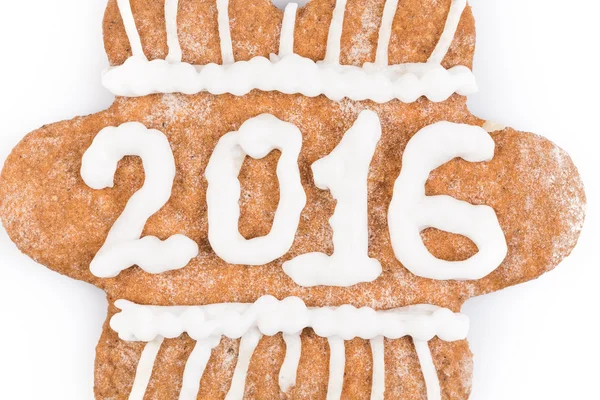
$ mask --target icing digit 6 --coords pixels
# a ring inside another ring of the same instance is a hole
[[[397,259],[409,270],[416,275],[427,278],[439,280],[455,279],[460,280],[480,279],[486,276],[499,266],[507,254],[507,244],[502,230],[493,209],[487,206],[475,206],[448,196],[425,196],[425,184],[431,171],[456,157],[460,157],[470,162],[488,161],[493,159],[495,143],[488,133],[480,127],[444,122],[440,122],[422,129],[408,143],[404,152],[401,172],[395,183],[392,200],[389,208],[388,223],[392,245]],[[449,232],[466,236],[477,245],[479,252],[467,260],[452,262],[441,260],[433,256],[427,249],[421,239],[420,232],[429,227],[435,227]]]
[[[114,277],[121,271],[135,265],[150,273],[160,273],[171,270],[183,268],[190,260],[198,254],[198,246],[193,240],[181,234],[173,235],[164,242],[153,236],[140,237],[147,219],[161,208],[170,199],[175,171],[175,161],[168,140],[161,131],[148,129],[140,123],[124,123],[118,127],[107,127],[100,131],[82,158],[81,175],[85,183],[93,189],[102,189],[113,186],[113,181],[118,161],[126,155],[136,155],[142,159],[146,176],[143,186],[129,200],[124,210],[110,230],[104,244],[91,262],[90,269],[93,274],[103,278]]]
[[[298,158],[302,144],[302,135],[295,125],[280,120],[270,114],[262,114],[243,123],[239,130],[224,135],[219,141],[212,154],[205,172],[208,185],[206,196],[208,207],[208,231],[209,241],[216,254],[230,264],[260,265],[268,263],[284,255],[291,248],[299,222],[300,214],[306,203],[306,196],[300,180]],[[240,184],[237,178],[246,155],[259,159],[264,157],[276,148],[282,153],[277,166],[277,174],[280,190],[280,200],[269,235],[246,240],[239,232],[238,225],[240,213],[239,203],[240,193]]]

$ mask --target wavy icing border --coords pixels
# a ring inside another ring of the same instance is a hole
[[[293,53],[280,57],[272,54],[270,59],[263,57],[255,57],[248,61],[239,61],[226,65],[211,64],[196,66],[186,63],[170,63],[164,60],[148,60],[138,56],[130,57],[124,64],[104,70],[101,83],[116,96],[138,97],[156,93],[175,93],[194,94],[206,91],[215,95],[227,93],[242,97],[255,89],[267,92],[276,91],[286,94],[301,94],[311,98],[322,94],[335,102],[345,98],[356,101],[367,100],[383,103],[396,99],[409,104],[424,96],[434,102],[446,101],[454,92],[464,96],[477,92],[478,88],[472,71],[464,66],[455,66],[448,70],[436,63],[405,64],[386,66],[377,66],[369,62],[362,67],[317,62]]]
[[[257,329],[263,334],[271,336],[278,333],[297,334],[305,328],[312,328],[316,334],[324,338],[339,337],[345,340],[350,340],[354,338],[372,339],[378,336],[394,339],[410,336],[419,341],[428,341],[436,336],[445,341],[453,341],[465,339],[469,328],[469,321],[466,315],[433,305],[418,305],[382,311],[377,311],[367,307],[359,308],[349,305],[337,307],[307,307],[299,297],[289,297],[280,301],[272,296],[263,296],[254,303],[224,303],[200,306],[153,306],[136,304],[126,300],[117,300],[114,305],[122,311],[111,317],[110,325],[122,340],[150,342],[158,337],[175,338],[185,332],[195,340],[203,340],[211,337],[222,336],[237,339],[253,329]]]

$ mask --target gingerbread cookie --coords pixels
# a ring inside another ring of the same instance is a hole
[[[27,135],[6,160],[0,182],[0,216],[11,239],[31,258],[61,273],[93,284],[106,291],[110,309],[97,350],[95,389],[96,399],[467,399],[471,390],[472,360],[466,339],[470,321],[458,311],[467,299],[536,278],[560,263],[574,248],[584,221],[585,195],[579,175],[568,155],[545,138],[507,128],[499,130],[468,113],[465,96],[478,90],[471,68],[475,41],[474,20],[465,0],[311,0],[303,8],[291,3],[281,11],[268,0],[109,0],[104,21],[104,42],[111,66],[102,76],[104,86],[118,97],[108,111],[46,126]]]

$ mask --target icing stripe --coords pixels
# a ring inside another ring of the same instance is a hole
[[[263,335],[256,329],[251,329],[242,336],[239,348],[238,360],[235,369],[230,389],[226,396],[225,400],[239,400],[243,399],[246,376],[252,355],[260,340]]]
[[[115,95],[135,97],[156,93],[178,93],[193,94],[205,91],[217,95],[225,93],[242,96],[255,89],[266,91],[278,91],[285,94],[302,94],[309,97],[323,95],[336,102],[346,97],[354,101],[369,100],[382,103],[397,99],[405,103],[411,103],[423,96],[434,102],[444,101],[455,93],[466,95],[477,92],[477,87],[473,73],[466,66],[456,66],[448,70],[434,63],[396,65],[382,68],[367,64],[363,67],[327,64],[313,61],[295,54],[280,58],[276,56],[271,58],[255,57],[251,60],[227,65],[209,64],[205,66],[194,66],[186,63],[170,64],[164,60],[147,61],[136,57],[129,58],[123,65],[111,68],[105,71],[102,79],[103,85]]]
[[[166,60],[171,63],[181,62],[182,58],[182,53],[178,37],[178,27],[177,22],[179,0],[165,0],[165,14],[167,38],[167,42],[169,50]]]
[[[393,20],[396,14],[398,4],[398,0],[387,0],[385,4],[380,28],[379,33],[378,41],[375,64],[379,66],[387,66],[388,64],[389,43],[391,37]]]
[[[298,5],[297,3],[288,3],[285,8],[282,24],[281,32],[280,37],[279,56],[282,57],[288,55],[293,54],[294,48],[294,36],[296,17]]]
[[[179,400],[194,400],[197,398],[200,386],[200,382],[207,364],[211,355],[212,349],[218,345],[220,341],[219,337],[198,341],[188,359],[185,367]]]
[[[331,64],[339,64],[340,58],[340,52],[342,32],[345,12],[347,0],[336,0],[336,5],[334,9],[332,19],[329,30],[326,51],[325,62]]]
[[[232,42],[230,29],[229,10],[229,0],[216,0],[218,15],[218,27],[220,39],[222,62],[224,64],[231,64],[235,62],[232,46]]]
[[[424,341],[414,340],[414,344],[420,364],[423,376],[425,381],[427,393],[427,400],[441,400],[441,389],[436,369],[433,361],[431,352],[428,343]]]
[[[129,41],[133,56],[142,58],[147,60],[142,47],[140,35],[137,29],[133,14],[131,8],[130,0],[117,0],[118,7],[122,18],[127,36]]]
[[[158,337],[155,339],[147,343],[143,351],[136,370],[136,374],[131,393],[130,392],[129,400],[143,400],[149,381],[151,377],[156,357],[163,342],[163,337]]]
[[[329,338],[328,339],[330,350],[329,378],[328,385],[327,400],[333,400],[340,399],[342,394],[345,366],[345,348],[344,341],[342,338],[334,336]]]
[[[371,400],[384,400],[385,382],[385,371],[384,348],[384,336],[378,336],[370,340],[371,349],[372,351],[373,367],[373,371],[371,395]]]
[[[297,372],[301,354],[301,342],[300,333],[295,334],[282,334],[286,345],[286,352],[284,360],[279,373],[279,384],[282,392],[286,392],[290,387],[295,386],[296,382]]]
[[[445,57],[453,41],[464,10],[467,4],[467,0],[452,0],[450,10],[446,22],[444,30],[437,45],[436,46],[428,61],[434,63],[441,64]]]

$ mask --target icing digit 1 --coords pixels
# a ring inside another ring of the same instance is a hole
[[[391,37],[393,20],[396,14],[398,4],[398,0],[386,0],[379,32],[378,43],[376,53],[376,59],[375,64],[378,66],[387,66],[388,64],[389,43]]]
[[[222,61],[223,65],[231,64],[235,62],[231,37],[229,14],[229,0],[216,0],[218,15],[218,27],[220,40]]]
[[[340,58],[340,51],[341,41],[345,11],[347,0],[336,0],[336,4],[333,13],[328,35],[326,54],[324,61],[328,64],[339,64]]]
[[[426,386],[428,400],[441,400],[441,389],[435,366],[433,362],[431,351],[427,342],[417,340],[413,340],[416,352],[420,363]]]
[[[381,127],[377,114],[371,111],[362,111],[351,129],[347,131],[338,145],[330,154],[314,163],[312,169],[316,186],[324,190],[329,189],[337,202],[334,213],[329,222],[333,230],[334,251],[332,257],[322,253],[310,253],[301,255],[283,264],[284,271],[298,284],[302,286],[328,285],[335,286],[349,286],[362,282],[374,281],[382,272],[381,264],[376,260],[368,257],[368,192],[367,183],[370,164],[381,135]]]
[[[208,216],[208,235],[211,246],[219,257],[231,264],[260,265],[273,261],[288,252],[293,243],[301,212],[307,200],[300,179],[298,159],[302,144],[302,136],[298,128],[292,124],[282,121],[271,115],[263,114],[244,122],[238,131],[228,133],[220,139],[211,156],[205,173],[208,184],[207,192]],[[237,178],[246,154],[259,160],[275,149],[279,149],[282,153],[277,166],[277,174],[280,190],[280,199],[271,230],[268,235],[247,240],[238,231],[239,214],[240,183]]]
[[[244,390],[246,377],[252,354],[257,346],[262,336],[262,334],[256,329],[252,329],[242,336],[239,348],[238,360],[235,369],[230,389],[226,395],[225,400],[241,400],[244,396]]]
[[[287,56],[293,54],[294,42],[294,30],[295,26],[296,16],[298,5],[297,3],[288,3],[285,8],[282,24],[281,32],[280,36],[279,57]]]
[[[415,275],[427,278],[441,280],[453,279],[464,280],[483,278],[499,266],[507,254],[507,244],[494,210],[487,206],[475,206],[448,196],[425,196],[425,184],[431,171],[456,157],[460,157],[470,162],[490,161],[493,157],[495,142],[481,127],[441,122],[422,129],[410,140],[405,149],[402,162],[402,170],[396,181],[388,215],[388,222],[393,249],[398,260]],[[421,239],[420,232],[430,226],[449,232],[466,236],[477,245],[479,252],[468,260],[452,262],[441,260],[433,256],[426,248]]]
[[[136,370],[136,374],[132,390],[130,393],[129,400],[143,400],[148,384],[150,380],[157,355],[163,343],[163,338],[159,336],[147,343],[143,351]]]
[[[370,340],[371,349],[372,351],[373,367],[372,378],[373,380],[370,400],[384,400],[385,384],[385,371],[384,348],[384,336],[378,336]]]
[[[221,335],[234,339],[242,337],[237,365],[227,399],[240,399],[244,392],[244,383],[251,357],[262,335],[273,335],[282,332],[286,345],[286,355],[280,371],[279,381],[282,393],[294,385],[301,352],[300,332],[305,328],[312,328],[317,335],[328,339],[330,346],[330,370],[327,399],[338,399],[342,390],[345,364],[345,341],[358,337],[370,341],[373,355],[373,382],[371,392],[371,400],[382,400],[385,388],[384,337],[396,339],[406,336],[413,338],[425,380],[429,399],[439,399],[439,382],[427,343],[435,336],[444,341],[455,341],[465,339],[468,331],[468,317],[433,305],[419,305],[383,311],[378,311],[368,308],[357,309],[348,305],[338,307],[308,308],[299,298],[291,297],[280,301],[271,296],[263,296],[253,304],[227,303],[199,306],[149,306],[139,305],[120,299],[114,305],[122,310],[111,318],[110,325],[118,334],[121,339],[129,341],[162,341],[162,337],[175,338],[185,332],[198,343],[185,368],[181,400],[194,398],[211,349],[217,344]],[[142,356],[135,387],[137,393],[146,387],[154,357]],[[154,342],[144,353],[153,353],[160,342]],[[202,355],[194,355],[199,348]]]
[[[146,272],[157,273],[183,268],[194,257],[198,254],[198,246],[194,241],[183,235],[173,235],[164,242],[153,236],[140,237],[147,219],[161,208],[170,198],[175,171],[175,162],[168,140],[162,132],[148,129],[141,124],[135,122],[105,128],[98,133],[89,149],[85,153],[82,160],[81,175],[85,183],[93,189],[101,189],[113,186],[113,181],[118,161],[126,155],[136,155],[142,158],[146,176],[145,181],[141,189],[130,198],[123,212],[115,222],[109,232],[105,242],[92,261],[90,267],[91,272],[98,277],[114,277],[121,271],[136,264]]]
[[[451,6],[449,11],[444,30],[435,48],[428,61],[432,63],[441,64],[447,53],[451,45],[454,38],[463,13],[467,3],[467,0],[452,0]]]
[[[336,336],[328,338],[330,353],[329,380],[328,383],[327,400],[333,400],[340,399],[342,394],[344,373],[345,371],[345,348],[343,339]]]
[[[296,384],[297,370],[299,364],[301,353],[301,342],[300,333],[292,334],[285,334],[284,332],[283,336],[286,346],[286,352],[284,360],[280,370],[279,379],[280,390],[285,393],[288,389]]]
[[[131,8],[130,0],[117,0],[117,4],[122,18],[125,29],[130,45],[132,52],[133,57],[137,57],[146,61],[148,61],[144,53],[139,33],[137,29],[135,21]]]
[[[169,51],[165,61],[172,63],[179,63],[182,59],[182,53],[178,37],[178,27],[177,22],[178,8],[179,0],[165,0],[165,14],[167,37],[167,42]]]

